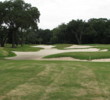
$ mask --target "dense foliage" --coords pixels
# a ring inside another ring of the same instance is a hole
[[[37,24],[38,20],[39,22],[39,18],[40,14],[37,8],[36,7],[32,7],[30,4],[26,3],[22,0],[10,0],[8,1],[0,2],[0,45],[3,47],[4,46],[6,42],[11,43],[13,48],[17,46],[19,44],[21,44],[22,45],[25,39],[25,37],[28,31],[30,30],[34,32],[37,32],[38,29]]]
[[[26,3],[22,0],[7,0],[9,1],[0,2],[0,46],[4,47],[5,43],[11,43],[13,48],[18,46],[20,43],[21,47],[24,43],[31,44],[56,44],[60,43],[79,44],[96,44],[94,43],[103,44],[109,44],[110,42],[110,20],[105,18],[97,18],[99,19],[94,18],[87,20],[89,21],[79,20],[72,20],[68,23],[66,24],[62,24],[52,30],[47,29],[43,30],[44,29],[38,29],[38,25],[36,24],[40,21],[39,20],[40,13],[36,7],[32,7],[30,4]]]
[[[110,20],[105,18],[101,18],[95,19],[97,18],[92,18],[87,21],[81,20],[71,20],[69,23],[65,24],[64,23],[60,25],[52,30],[46,29],[48,30],[38,29],[40,30],[36,33],[30,34],[31,35],[31,39],[30,37],[29,39],[30,35],[27,40],[29,44],[30,43],[34,43],[47,44],[49,43],[54,44],[62,44],[60,43],[65,44],[63,43],[68,44],[109,44],[110,42]]]
[[[53,36],[51,40],[53,40],[50,42],[55,43],[68,43],[83,44],[93,44],[97,43],[102,44],[109,44],[110,42],[110,20],[109,20],[105,18],[101,18],[97,19],[93,18],[94,19],[89,19],[88,21],[78,20],[73,20],[66,24],[62,24],[60,25],[56,28],[52,30],[53,34]]]

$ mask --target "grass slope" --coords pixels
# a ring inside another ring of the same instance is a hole
[[[0,100],[109,100],[110,96],[110,67],[110,63],[102,63],[84,62],[78,62],[66,61],[68,62],[62,61],[8,61],[0,60]]]
[[[15,54],[9,50],[4,48],[1,48],[0,46],[0,59],[5,58],[3,57],[8,57],[15,56]]]

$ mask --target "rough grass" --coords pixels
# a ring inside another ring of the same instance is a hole
[[[99,59],[110,58],[110,52],[70,52],[66,53],[62,53],[51,55],[44,57],[45,58],[53,58],[66,57],[70,57],[78,59],[87,59],[85,60]]]
[[[85,62],[77,62],[67,61],[69,62],[61,61],[8,61],[0,60],[0,100],[109,100],[110,98],[110,67],[110,63],[103,63]]]

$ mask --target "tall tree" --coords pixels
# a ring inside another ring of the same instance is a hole
[[[0,2],[0,46],[3,47],[4,47],[7,37],[7,28],[4,22],[4,16],[6,15],[4,3],[2,2]]]
[[[11,1],[6,1],[4,2],[6,14],[4,17],[4,22],[9,29],[9,33],[10,39],[12,43],[12,46],[13,48],[16,47],[16,44],[18,40],[18,36],[19,34],[18,35],[19,28],[21,32],[23,32],[30,28],[33,29],[37,30],[37,23],[39,22],[39,18],[40,14],[37,8],[36,7],[32,7],[30,4],[26,3],[22,0],[9,0]]]
[[[82,37],[84,33],[84,28],[85,22],[84,22],[81,20],[73,20],[69,22],[67,26],[69,28],[67,28],[70,33],[67,33],[72,35],[69,35],[74,37],[73,38],[74,39],[75,38],[78,44],[81,44],[82,42]],[[71,39],[73,37],[70,37]]]

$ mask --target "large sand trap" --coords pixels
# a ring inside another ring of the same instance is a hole
[[[54,54],[62,53],[67,52],[96,52],[101,51],[100,49],[94,48],[87,48],[92,46],[81,46],[77,45],[79,46],[75,45],[75,48],[80,48],[78,49],[73,49],[63,50],[59,50],[55,48],[52,48],[55,46],[50,45],[46,46],[48,45],[41,45],[37,46],[32,46],[34,47],[38,47],[45,48],[37,52],[20,52],[12,51],[18,56],[13,57],[9,57],[5,59],[18,60],[43,60],[43,57],[46,56]],[[53,60],[75,60],[76,61],[77,60],[78,62],[78,59],[69,58],[65,57],[61,58],[53,58]],[[101,50],[104,52],[107,50]],[[74,45],[72,46],[69,48],[74,47]],[[85,49],[80,49],[83,48]]]

